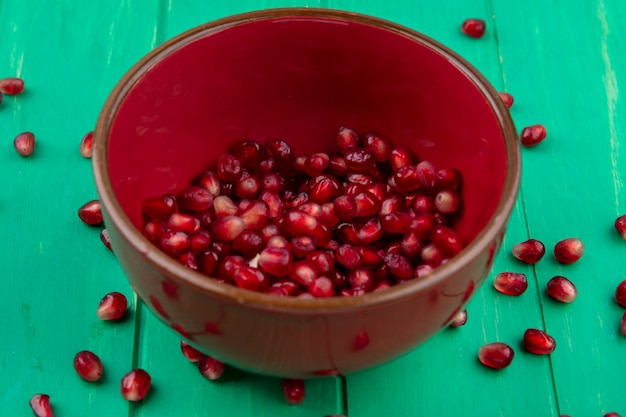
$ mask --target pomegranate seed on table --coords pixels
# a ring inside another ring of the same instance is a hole
[[[121,381],[121,394],[125,400],[134,402],[142,400],[147,394],[151,385],[151,377],[144,369],[135,369],[126,374]]]
[[[622,335],[626,336],[626,312],[624,312],[621,319],[620,328]]]
[[[510,365],[514,357],[514,350],[507,344],[500,342],[494,342],[483,345],[479,350],[478,357],[480,362],[484,365],[491,368],[499,370],[506,368]]]
[[[103,366],[99,357],[90,351],[79,351],[74,358],[74,368],[79,376],[86,381],[93,382],[99,380],[103,373]]]
[[[0,79],[0,93],[8,95],[17,95],[23,92],[25,87],[24,81],[22,79],[15,77],[10,77],[6,78]]]
[[[549,354],[553,352],[556,347],[556,343],[554,339],[549,335],[542,330],[534,329],[529,329],[525,331],[523,338],[523,345],[526,351],[535,354]]]
[[[224,363],[210,356],[206,355],[201,355],[198,361],[197,361],[200,374],[205,378],[212,381],[219,379],[223,375],[225,368]]]
[[[528,286],[527,279],[525,274],[509,272],[502,272],[497,274],[494,280],[494,288],[499,292],[506,295],[513,296],[518,296],[524,293]]]
[[[123,317],[128,307],[128,302],[126,296],[118,292],[112,292],[105,295],[100,302],[96,311],[96,314],[100,320],[108,321],[113,320],[117,320]]]
[[[450,326],[455,327],[460,327],[465,325],[468,319],[467,310],[464,309],[456,315],[452,322],[451,321]]]
[[[81,206],[78,210],[78,217],[86,224],[91,226],[95,226],[99,225],[103,223],[103,217],[101,207],[99,200],[91,200]]]
[[[604,415],[604,417],[621,417],[620,414],[619,414],[615,412],[609,412]]]
[[[486,24],[484,20],[475,18],[471,18],[464,21],[461,26],[461,32],[468,36],[475,38],[482,38],[486,31]]]
[[[186,341],[181,340],[180,343],[180,348],[183,355],[188,361],[194,363],[198,362],[198,361],[203,354],[192,346],[185,342]]]
[[[566,303],[570,303],[575,300],[578,294],[577,288],[570,280],[565,277],[561,276],[555,276],[548,281],[546,291],[549,296],[554,299]]]
[[[498,93],[501,99],[507,108],[511,108],[513,106],[514,102],[514,97],[510,94],[506,92],[500,92]]]
[[[541,260],[545,254],[545,247],[542,242],[535,239],[530,239],[523,242],[516,244],[512,249],[512,253],[515,258],[525,263],[530,264],[535,264]]]
[[[619,305],[626,308],[626,280],[621,281],[616,288],[615,293],[615,298],[616,300]]]
[[[282,380],[281,385],[284,396],[288,404],[293,405],[299,404],[303,402],[305,397],[305,383],[303,379],[291,379],[287,378]]]
[[[45,394],[37,394],[32,396],[29,402],[29,404],[32,410],[37,417],[55,417],[51,407],[49,395]]]
[[[626,215],[623,215],[618,217],[615,221],[614,226],[618,233],[619,233],[623,240],[626,240]]]
[[[111,243],[107,229],[102,229],[100,233],[100,239],[101,241],[109,251],[113,252],[113,247],[112,249]]]
[[[527,147],[534,146],[540,143],[546,138],[547,134],[546,128],[541,124],[537,124],[529,126],[523,128],[520,135],[520,140],[522,145]]]
[[[24,132],[17,135],[14,140],[14,146],[16,150],[21,156],[28,157],[34,152],[35,148],[35,137],[33,133],[29,132]]]
[[[558,242],[554,248],[554,255],[558,262],[565,264],[570,264],[579,260],[582,256],[584,252],[584,245],[582,241],[578,238],[568,238]]]
[[[80,146],[80,151],[81,155],[85,158],[90,158],[92,157],[93,149],[93,136],[94,132],[92,131],[84,135],[84,136],[81,141]]]

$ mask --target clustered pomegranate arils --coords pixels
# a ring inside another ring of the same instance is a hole
[[[460,252],[464,246],[454,231],[454,221],[462,206],[459,188],[462,181],[461,172],[451,167],[437,168],[429,161],[421,160],[409,149],[394,144],[379,133],[369,133],[361,137],[353,129],[342,127],[337,132],[336,141],[337,151],[330,154],[319,152],[297,156],[286,140],[272,138],[264,145],[252,140],[241,141],[219,157],[214,169],[199,173],[193,182],[176,195],[166,194],[149,198],[141,202],[144,218],[143,235],[169,255],[187,267],[241,288],[281,296],[325,297],[358,295],[387,288],[394,284],[426,275],[428,266],[432,270]]]

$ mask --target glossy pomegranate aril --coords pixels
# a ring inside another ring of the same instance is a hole
[[[461,32],[468,36],[475,38],[482,38],[486,31],[486,24],[484,20],[475,18],[471,18],[464,21],[461,26]]]
[[[413,277],[413,268],[410,262],[403,256],[399,254],[393,253],[387,253],[384,258],[384,264],[388,267],[389,273],[398,279],[403,280],[409,279]]]
[[[221,194],[222,183],[220,179],[214,171],[205,171],[197,176],[194,180],[193,184],[201,187],[207,190],[215,197]]]
[[[180,348],[183,355],[187,360],[193,363],[199,362],[198,361],[203,354],[192,346],[185,342],[186,341],[181,340],[180,343]]]
[[[525,331],[523,338],[523,345],[526,351],[535,354],[549,354],[553,352],[556,347],[556,343],[554,339],[549,335],[543,331],[536,329],[529,329]]]
[[[454,230],[446,226],[440,225],[436,225],[431,234],[431,241],[447,255],[452,256],[457,254],[463,249],[463,245],[457,236]]]
[[[380,221],[374,217],[367,221],[357,232],[357,239],[364,244],[370,244],[375,242],[382,238],[383,234],[383,230]]]
[[[177,203],[182,210],[193,211],[202,211],[207,209],[212,206],[213,200],[214,198],[211,192],[205,188],[198,186],[191,186],[186,188],[178,194]]]
[[[434,201],[435,207],[440,213],[447,214],[456,213],[459,209],[461,204],[461,200],[460,196],[456,191],[448,190],[443,190],[436,194]]]
[[[99,200],[91,200],[81,206],[78,210],[78,215],[81,220],[86,224],[92,226],[100,225],[103,221],[103,217],[101,207]]]
[[[124,294],[117,292],[110,292],[103,297],[100,302],[96,311],[97,317],[101,320],[107,321],[112,320],[117,320],[123,317],[128,307],[128,302],[126,297]]]
[[[620,326],[621,334],[624,336],[626,336],[626,311],[625,311],[622,316]]]
[[[89,133],[85,134],[80,143],[80,151],[81,155],[85,158],[90,158],[92,157],[93,149],[93,133],[95,132],[87,132]]]
[[[230,215],[216,219],[211,225],[211,231],[212,237],[216,240],[224,242],[231,242],[244,230],[245,224],[242,218]]]
[[[335,289],[332,281],[328,277],[324,276],[318,276],[308,288],[308,292],[316,298],[324,298],[331,297],[335,296]]]
[[[304,257],[308,254],[314,251],[317,247],[315,239],[309,235],[299,235],[293,237],[290,242],[293,253],[296,257]]]
[[[556,300],[566,303],[570,303],[575,300],[578,294],[576,286],[568,279],[562,276],[555,276],[548,281],[546,291],[548,296]]]
[[[394,180],[396,185],[401,191],[406,192],[413,191],[420,187],[420,180],[417,169],[416,165],[406,165],[399,168],[394,174]]]
[[[461,184],[462,178],[461,173],[457,169],[453,168],[440,168],[436,173],[435,188],[446,190],[457,190]]]
[[[358,248],[353,246],[349,244],[344,244],[339,247],[336,254],[336,260],[347,268],[352,269],[357,268],[361,264],[362,258]]]
[[[241,164],[235,157],[229,154],[223,154],[218,159],[216,172],[218,177],[223,181],[228,182],[233,182],[237,181],[242,177],[243,171]]]
[[[125,400],[134,402],[142,400],[147,394],[151,385],[151,377],[144,369],[135,369],[126,374],[121,381],[121,394]]]
[[[615,293],[615,298],[618,304],[623,307],[626,308],[626,280],[621,281],[616,288]]]
[[[103,365],[99,357],[90,351],[79,351],[74,358],[74,367],[77,373],[83,380],[91,382],[99,380],[103,373]]]
[[[554,248],[554,255],[558,262],[565,264],[570,264],[579,260],[582,256],[584,252],[584,244],[580,239],[576,238],[568,238],[558,242]]]
[[[467,312],[468,311],[464,309],[456,315],[452,322],[450,324],[451,327],[459,327],[464,326],[467,322],[468,317]]]
[[[344,154],[344,158],[347,168],[356,171],[365,171],[373,167],[376,161],[372,152],[367,149],[361,148],[354,148],[349,150]]]
[[[266,288],[269,284],[268,278],[266,276],[261,270],[248,266],[239,266],[234,271],[233,280],[239,288],[256,291]]]
[[[107,229],[102,229],[100,233],[100,239],[101,241],[109,251],[113,252],[113,250],[109,236]]]
[[[482,364],[488,367],[499,370],[508,367],[511,363],[514,357],[514,350],[508,345],[501,342],[493,342],[482,346],[479,350],[478,357]]]
[[[436,267],[443,263],[447,258],[446,254],[436,245],[432,243],[428,243],[422,247],[420,255],[423,262],[428,265],[432,267]]]
[[[520,140],[522,145],[528,147],[537,145],[541,142],[546,138],[547,134],[546,128],[541,124],[537,124],[525,127],[524,127],[520,135]]]
[[[296,405],[302,403],[305,397],[305,383],[303,379],[283,379],[281,383],[283,394],[288,404],[292,405]]]
[[[258,261],[259,267],[268,273],[277,276],[287,276],[291,270],[292,264],[292,257],[290,251],[287,249],[275,247],[266,247],[260,254]]]
[[[305,260],[301,260],[294,263],[291,271],[288,276],[294,281],[306,287],[310,286],[313,282],[318,276],[318,273],[314,266],[310,262]]]
[[[413,219],[408,213],[398,212],[394,212],[389,214],[379,216],[382,229],[386,232],[396,234],[404,233],[408,231],[410,226]]]
[[[507,108],[511,108],[514,102],[514,97],[510,94],[506,92],[500,92],[498,93],[501,99]]]
[[[291,147],[288,143],[281,139],[272,139],[267,142],[266,147],[267,154],[275,160],[278,165],[284,167],[291,166],[294,160],[295,156]]]
[[[367,133],[364,140],[365,142],[365,146],[372,154],[377,162],[381,162],[389,160],[391,153],[391,143],[387,139],[376,133]]]
[[[373,271],[369,268],[358,268],[349,271],[347,275],[347,280],[350,285],[351,289],[360,289],[366,292],[372,291],[376,283],[375,278]]]
[[[511,296],[518,296],[524,293],[528,286],[526,275],[521,273],[505,272],[501,272],[495,277],[494,282],[494,286],[497,291],[503,294]]]
[[[416,263],[421,255],[422,251],[424,245],[421,239],[413,232],[407,232],[403,237],[399,245],[399,250],[400,254],[407,258],[411,263]]]
[[[17,95],[23,92],[25,87],[24,81],[22,79],[15,77],[9,77],[0,79],[0,93],[8,95]]]
[[[199,220],[193,216],[176,212],[170,216],[167,222],[167,226],[170,230],[178,232],[178,231],[183,232],[190,234],[194,233],[199,231],[201,226]]]
[[[191,249],[191,239],[188,233],[180,231],[173,231],[169,229],[163,232],[160,242],[160,247],[167,253],[173,256],[179,256]]]
[[[304,172],[308,175],[312,177],[319,175],[328,168],[330,160],[329,155],[325,153],[314,153],[305,157],[304,166]]]
[[[535,239],[530,239],[523,242],[516,244],[512,249],[512,253],[514,257],[523,262],[529,264],[535,264],[540,261],[543,257],[545,253],[545,247],[542,242]]]
[[[344,154],[350,150],[356,148],[360,146],[360,142],[357,133],[353,130],[349,128],[345,127],[341,127],[338,132],[336,142],[337,147],[342,154]]]
[[[164,195],[147,199],[142,202],[142,212],[150,219],[156,219],[164,221],[168,220],[172,213],[178,210],[178,207],[176,197],[170,194],[164,194]]]
[[[211,381],[221,378],[224,372],[225,368],[224,363],[210,356],[206,355],[202,355],[197,362],[198,364],[198,369],[201,375],[205,378]]]
[[[55,417],[51,406],[50,401],[49,395],[45,394],[37,394],[32,396],[29,402],[31,408],[36,417]]]
[[[261,233],[257,231],[253,230],[245,230],[233,240],[233,245],[234,249],[238,250],[246,258],[251,258],[262,251],[265,246]]]
[[[190,252],[196,254],[203,252],[208,249],[212,241],[211,236],[209,231],[205,230],[201,230],[191,236],[191,245]]]
[[[238,160],[240,161],[242,167],[251,169],[256,167],[263,158],[264,156],[264,151],[263,147],[259,142],[247,140],[245,140],[235,144],[230,150],[230,154]]]
[[[367,191],[359,193],[354,196],[354,200],[356,207],[355,217],[369,217],[377,215],[381,208],[381,202],[375,195]]]

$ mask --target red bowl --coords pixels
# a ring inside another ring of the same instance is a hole
[[[497,93],[480,73],[454,52],[420,33],[378,18],[331,10],[291,8],[253,12],[211,22],[181,34],[150,52],[122,78],[104,105],[96,128],[93,161],[94,175],[112,245],[133,289],[157,317],[195,346],[229,364],[257,373],[288,377],[309,377],[351,372],[377,365],[410,351],[445,327],[470,299],[488,273],[500,244],[518,191],[520,171],[520,156],[514,125]],[[238,140],[280,137],[290,142],[298,153],[332,150],[339,126],[349,126],[361,132],[377,131],[440,167],[457,167],[464,175],[462,191],[465,207],[456,227],[467,248],[427,277],[363,296],[305,300],[252,292],[223,284],[180,265],[142,236],[141,200],[184,188],[197,173],[209,167]]]

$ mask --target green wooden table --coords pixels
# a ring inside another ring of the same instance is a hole
[[[622,0],[580,0],[576,1],[444,0],[440,1],[326,0],[313,1],[99,0],[85,1],[1,0],[0,5],[0,76],[23,76],[28,92],[0,103],[0,224],[2,344],[0,348],[0,416],[29,416],[28,398],[41,391],[50,394],[57,416],[320,416],[342,413],[351,417],[402,416],[600,416],[612,410],[626,415],[626,338],[620,334],[619,324],[623,311],[613,300],[614,287],[626,277],[626,245],[612,228],[615,218],[626,211],[626,98],[619,92],[626,87],[626,3]],[[417,350],[389,364],[359,374],[307,382],[307,399],[299,406],[285,405],[278,380],[231,370],[217,384],[205,380],[179,353],[179,339],[137,302],[114,256],[99,243],[99,229],[86,227],[76,216],[77,207],[96,196],[89,160],[81,158],[77,147],[83,135],[94,127],[99,110],[114,84],[133,63],[161,42],[195,25],[234,13],[263,8],[307,5],[356,11],[392,20],[430,35],[460,53],[482,71],[498,90],[510,91],[516,98],[511,113],[519,129],[533,123],[545,123],[549,137],[536,148],[523,149],[522,187],[505,242],[489,278],[468,307],[469,321],[465,327],[445,330]],[[572,235],[583,239],[588,249],[579,263],[562,266],[549,253],[535,268],[520,263],[510,256],[511,246],[532,236],[543,241],[550,251],[555,242]],[[119,379],[136,365],[151,371],[153,391],[142,403],[129,404],[119,395]],[[132,315],[117,325],[97,320],[94,310],[101,297],[108,291],[123,291],[132,301]],[[502,340],[517,349],[512,366],[500,372],[482,367],[475,357],[481,344]],[[85,348],[100,355],[106,368],[102,381],[93,385],[78,379],[72,367],[73,354]],[[520,342],[525,329],[543,328],[557,339],[557,350],[548,357],[524,353]],[[506,270],[524,272],[529,278],[529,289],[522,297],[505,297],[490,285],[495,273]],[[545,296],[545,283],[554,275],[566,275],[579,287],[579,298],[568,306]],[[10,143],[16,134],[29,130],[37,135],[37,150],[29,159],[18,156]],[[485,18],[489,29],[483,40],[470,39],[459,32],[460,23],[467,17]]]

